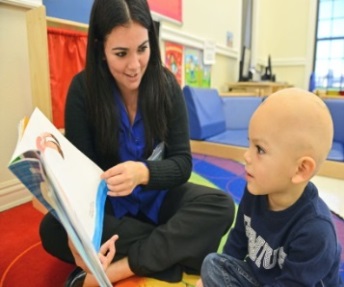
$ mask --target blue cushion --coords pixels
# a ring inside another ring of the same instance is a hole
[[[189,120],[190,138],[194,140],[203,140],[214,135],[224,132],[226,128],[225,118],[223,108],[223,102],[216,89],[202,88],[196,88],[188,86],[184,86],[183,91],[187,108]]]
[[[258,97],[247,97],[240,96],[236,97],[224,97],[223,99],[224,105],[224,109],[226,124],[227,129],[247,129],[249,124],[250,119],[254,111],[255,111],[262,101],[262,98]]]
[[[334,126],[334,141],[340,142],[344,145],[344,100],[338,99],[325,99],[324,101],[328,107],[330,111],[333,120]]]
[[[334,141],[332,145],[332,147],[327,158],[329,160],[340,161],[344,161],[344,145],[342,143]]]

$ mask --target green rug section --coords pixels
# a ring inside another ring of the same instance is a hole
[[[203,177],[199,176],[197,173],[193,172],[192,172],[190,177],[189,182],[191,182],[193,183],[202,185],[214,188],[218,188],[218,187]]]
[[[192,171],[189,181],[190,182],[214,188],[218,188],[217,186],[203,177],[199,176],[197,173],[193,172]],[[222,253],[223,248],[228,236],[229,230],[222,238],[220,244],[219,243],[218,253]],[[237,204],[235,204],[235,216],[237,212]],[[235,223],[235,218],[234,221]],[[233,224],[234,226],[234,223]]]

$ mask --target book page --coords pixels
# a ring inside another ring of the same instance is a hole
[[[95,243],[97,248],[99,248],[101,231],[97,229],[97,235],[94,231],[103,224],[97,216],[95,211],[98,204],[105,200],[106,194],[98,194],[98,189],[101,182],[100,176],[103,171],[69,142],[49,120],[44,115],[39,109],[35,109],[18,144],[11,160],[12,161],[19,156],[22,156],[29,151],[36,151],[40,149],[39,138],[43,135],[50,135],[56,138],[63,153],[63,157],[54,149],[49,147],[39,151],[41,158],[45,165],[48,165],[64,193],[67,200],[72,203],[74,208],[70,212],[81,220],[88,236],[93,240],[96,235],[98,238]]]
[[[102,231],[105,199],[107,195],[106,184],[99,178],[103,171],[68,141],[44,115],[40,110],[36,108],[30,118],[22,135],[19,139],[10,163],[9,168],[40,201],[56,214],[68,233],[85,262],[104,286],[111,286],[104,272],[97,256],[99,250]]]

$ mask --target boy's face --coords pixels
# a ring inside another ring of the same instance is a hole
[[[291,180],[297,169],[297,158],[292,147],[293,138],[289,133],[285,131],[286,123],[278,122],[274,116],[274,111],[261,105],[251,118],[249,129],[249,147],[244,156],[245,164],[247,185],[249,192],[255,195],[280,194],[285,193],[291,189],[293,185]]]
[[[268,195],[270,207],[275,210],[289,206],[300,196],[309,180],[316,172],[319,165],[324,161],[332,144],[333,132],[333,125],[331,116],[322,100],[311,93],[297,88],[291,88],[282,90],[271,95],[259,106],[252,116],[249,127],[249,139],[250,145],[245,155],[247,187],[250,193],[257,195]]]

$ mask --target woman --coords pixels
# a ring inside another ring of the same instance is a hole
[[[174,77],[162,64],[157,36],[146,0],[95,0],[92,8],[89,27],[86,66],[85,70],[74,77],[68,93],[65,115],[65,126],[66,136],[72,143],[105,171],[102,177],[107,183],[108,199],[106,205],[102,242],[105,242],[115,234],[120,237],[116,242],[116,255],[106,271],[111,282],[115,282],[134,275],[151,277],[172,282],[180,281],[183,272],[199,274],[203,258],[209,253],[216,251],[221,238],[233,222],[234,206],[232,199],[221,191],[198,185],[187,183],[192,169],[192,161],[189,142],[187,114],[181,90]],[[67,236],[62,227],[51,215],[47,215],[41,225],[41,237],[44,247],[48,252],[65,261],[83,266],[73,248],[69,248]],[[68,282],[81,281],[84,287],[98,285],[92,275],[82,271],[73,273]],[[77,286],[69,282],[66,286]]]

